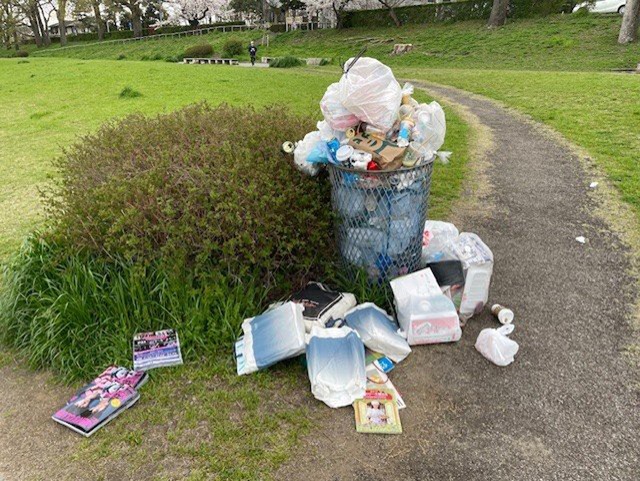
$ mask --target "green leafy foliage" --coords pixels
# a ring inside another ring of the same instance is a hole
[[[185,50],[183,56],[193,58],[202,58],[209,57],[213,55],[213,47],[209,44],[201,44],[195,45],[190,47]]]
[[[242,41],[234,38],[235,39],[230,39],[226,41],[223,46],[223,56],[226,58],[231,58],[236,57],[240,55],[244,52],[244,47]]]
[[[204,271],[213,265],[238,277],[248,273],[259,275],[267,283],[280,274],[294,280],[309,272],[331,253],[331,221],[327,186],[298,172],[291,164],[291,158],[280,151],[282,141],[302,138],[313,126],[313,120],[292,115],[285,107],[271,107],[260,110],[222,106],[214,108],[201,104],[153,118],[136,115],[106,125],[68,149],[58,164],[59,180],[48,199],[51,236],[78,249],[84,249],[105,257],[116,255],[147,265],[159,260],[167,264]]]
[[[95,375],[96,367],[116,363],[128,364],[131,358],[131,338],[137,332],[156,329],[160,326],[174,327],[179,330],[186,356],[192,358],[212,351],[223,344],[226,348],[235,336],[243,319],[259,312],[268,291],[247,277],[243,282],[211,272],[201,275],[166,270],[160,265],[147,266],[135,265],[118,257],[100,258],[91,253],[71,250],[69,246],[48,243],[36,235],[25,242],[19,254],[5,271],[0,289],[0,341],[26,355],[32,366],[52,368],[67,378],[88,379]]]
[[[129,98],[127,99],[141,97],[142,93],[134,89],[129,86],[125,86],[122,90],[119,95],[120,98]]]
[[[269,66],[275,68],[291,68],[301,66],[306,63],[302,60],[293,56],[287,56],[276,58],[270,61]]]

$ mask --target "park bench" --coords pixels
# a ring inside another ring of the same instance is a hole
[[[238,65],[238,60],[234,59],[226,58],[184,58],[182,63],[189,64],[211,64],[232,65]]]

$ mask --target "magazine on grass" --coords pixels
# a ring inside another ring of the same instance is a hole
[[[90,383],[84,386],[76,392],[76,397],[88,389],[94,386],[100,387],[113,382],[129,386],[136,390],[145,384],[148,379],[148,374],[143,371],[136,371],[120,366],[110,366],[102,373]]]
[[[158,367],[163,367],[179,365],[183,364],[178,333],[173,329],[152,332],[140,333],[135,335],[133,341],[133,361],[135,370],[146,370]]]
[[[53,420],[87,437],[91,435],[133,404],[139,399],[139,394],[132,386],[109,380],[105,377],[99,377],[80,390],[70,400],[65,407],[56,412],[52,417]]]

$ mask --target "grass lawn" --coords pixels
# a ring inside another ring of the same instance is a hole
[[[0,114],[0,257],[11,254],[27,233],[40,224],[37,189],[51,172],[50,161],[78,135],[95,130],[103,121],[134,112],[152,114],[171,110],[189,103],[205,100],[213,104],[221,102],[262,105],[282,101],[297,111],[319,113],[318,103],[327,85],[338,78],[335,70],[275,70],[220,67],[195,67],[164,63],[29,58],[28,62],[16,59],[0,59],[0,88],[3,93]],[[296,359],[262,373],[240,378],[235,375],[230,347],[205,359],[191,359],[185,366],[152,372],[150,382],[142,388],[140,404],[89,440],[80,440],[74,453],[62,453],[68,472],[88,474],[94,479],[109,479],[110,466],[123,465],[140,472],[140,479],[213,479],[268,479],[275,467],[284,460],[300,435],[313,424],[317,412],[326,408],[314,400],[309,392],[305,369]],[[454,113],[447,109],[448,130],[445,148],[455,153],[449,166],[437,165],[432,186],[431,217],[445,217],[452,201],[459,195],[468,156],[468,128]],[[142,96],[121,98],[119,93],[127,86]],[[11,361],[9,353],[0,353],[0,366]],[[56,390],[73,388],[50,386]],[[95,366],[96,373],[105,366]]]
[[[495,30],[488,30],[484,21],[472,21],[423,25],[408,25],[401,28],[361,28],[284,33],[273,36],[268,47],[259,46],[258,56],[278,56],[321,57],[334,59],[336,64],[356,54],[364,46],[368,47],[368,55],[378,58],[393,66],[530,70],[566,70],[581,71],[620,68],[634,68],[640,60],[640,44],[621,46],[616,43],[621,20],[619,15],[556,15],[547,17],[510,21],[505,27]],[[216,54],[221,54],[222,45],[227,38],[239,38],[247,44],[250,39],[260,40],[261,32],[254,31],[238,33],[215,33],[203,36],[163,39],[121,44],[105,44],[59,50],[57,45],[41,51],[37,55],[56,56],[86,59],[115,59],[124,54],[128,60],[164,59],[182,54],[187,47],[204,42],[212,43]],[[390,56],[394,43],[413,43],[414,51],[401,57]],[[35,47],[28,46],[28,50],[34,51]],[[248,60],[246,53],[240,58]]]

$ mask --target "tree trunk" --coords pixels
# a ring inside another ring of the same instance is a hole
[[[509,2],[509,0],[493,0],[492,10],[490,16],[488,23],[488,27],[492,28],[497,27],[503,26],[506,22],[507,13]]]
[[[105,23],[101,16],[100,7],[100,2],[96,0],[92,0],[92,5],[96,21],[98,40],[100,41],[104,40],[105,34]]]
[[[58,0],[58,9],[57,14],[59,31],[60,33],[60,45],[64,47],[67,43],[66,30],[65,16],[66,18],[66,6],[67,0]]]
[[[139,4],[130,4],[131,16],[132,28],[134,37],[138,38],[142,37],[142,12],[140,8]]]
[[[50,36],[48,30],[48,26],[44,16],[44,12],[42,10],[42,6],[39,4],[37,4],[36,11],[37,19],[40,30],[40,34],[42,39],[43,46],[50,46],[51,42]]]
[[[34,40],[37,47],[42,47],[43,43],[41,35],[40,24],[38,20],[39,15],[35,6],[31,6],[26,13],[27,17],[28,17],[30,26],[34,36]]]
[[[392,19],[393,20],[396,27],[398,27],[402,26],[402,24],[396,14],[394,7],[390,7],[389,10],[389,14]]]
[[[626,44],[637,41],[638,36],[638,28],[640,21],[640,0],[627,0],[618,40],[618,44]]]

